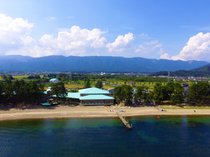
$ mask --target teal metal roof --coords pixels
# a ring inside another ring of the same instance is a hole
[[[94,87],[90,88],[88,88],[79,90],[79,93],[82,94],[109,94],[109,91],[101,89]]]
[[[43,106],[50,106],[52,105],[48,102],[45,102],[40,104]]]
[[[80,97],[80,93],[76,92],[68,92],[66,97],[68,98],[79,99]]]
[[[102,95],[89,95],[85,96],[82,96],[81,95],[80,100],[114,100],[114,98],[110,96]]]
[[[105,95],[108,94],[110,94],[109,91],[108,91],[101,89],[97,88],[93,87],[95,88],[88,88],[80,90],[78,91],[80,92],[68,92],[66,97],[69,98],[75,99],[86,100],[114,100],[114,98],[110,96]],[[81,96],[81,94],[86,94],[85,96]],[[56,97],[54,94],[53,97]]]

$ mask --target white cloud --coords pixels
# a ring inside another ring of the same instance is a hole
[[[106,37],[106,33],[102,30],[98,28],[88,29],[77,26],[73,26],[69,28],[65,28],[58,31],[56,35],[48,34],[44,34],[38,39],[33,38],[31,34],[34,24],[22,18],[14,18],[0,13],[0,55],[10,54],[14,54],[32,56],[61,55],[69,56],[70,55],[78,55],[82,56],[95,55],[101,55],[105,56],[107,55],[116,56],[137,57],[158,58],[160,55],[160,58],[178,60],[206,60],[210,61],[209,57],[210,55],[210,33],[203,33],[201,32],[189,38],[188,42],[186,44],[179,53],[179,54],[171,56],[163,50],[163,45],[157,40],[153,39],[146,34],[136,35],[134,40],[134,34],[130,32],[126,34],[117,36],[113,42],[109,41]],[[51,20],[55,20],[55,18],[51,16]]]
[[[167,55],[169,54],[164,54],[160,57],[167,59],[180,60],[209,60],[210,52],[210,33],[203,33],[201,32],[189,38],[188,42],[186,44],[182,49],[179,54],[172,56]]]
[[[110,52],[117,51],[121,52],[125,50],[123,49],[126,48],[126,47],[130,42],[134,40],[134,36],[133,33],[128,33],[124,35],[120,35],[113,41],[115,42],[109,43],[108,42],[107,47]]]
[[[65,53],[65,55],[81,55],[87,53],[87,51],[95,49],[99,49],[105,47],[106,42],[106,38],[102,35],[104,34],[100,29],[96,28],[92,29],[93,30],[83,29],[78,26],[73,26],[69,29],[63,30],[64,31],[59,31],[56,37],[51,36],[53,35],[46,34],[41,37],[39,41],[44,50],[45,48],[50,49],[53,51],[56,51],[61,53]]]
[[[171,60],[172,59],[170,55],[168,53],[164,52],[163,51],[160,55],[160,59],[166,59]]]
[[[38,57],[40,56],[55,55],[63,55],[67,56],[71,55],[80,56],[101,55],[106,56],[114,56],[137,57],[146,57],[153,58],[158,57],[157,54],[162,52],[162,44],[156,40],[150,39],[148,35],[146,35],[146,39],[142,39],[134,38],[134,33],[129,33],[122,35],[117,36],[113,42],[109,41],[106,37],[107,33],[102,30],[98,28],[89,29],[85,28],[82,28],[78,26],[74,26],[60,30],[54,35],[50,34],[44,34],[39,38],[33,38],[31,31],[34,25],[26,20],[22,18],[15,18],[8,16],[4,14],[0,14],[0,55],[6,55],[11,54],[22,55]],[[51,17],[51,20],[54,20],[54,17]]]
[[[33,24],[28,22],[28,21],[21,18],[13,18],[4,14],[0,14],[0,29],[1,33],[4,32],[8,32],[10,31],[14,33],[20,33],[24,31],[24,30],[28,30],[32,28],[33,26]]]
[[[25,42],[25,37],[28,38],[28,34],[31,29],[32,29],[33,25],[33,24],[28,22],[27,20],[20,18],[13,18],[8,16],[4,14],[0,14],[0,51],[4,51],[9,48],[15,47],[19,47],[19,45]]]
[[[126,48],[126,47],[134,38],[132,33],[124,34],[126,35],[121,35],[116,38],[114,42],[110,43],[109,44],[107,40],[104,36],[104,32],[101,30],[97,28],[91,29],[83,29],[78,26],[73,26],[69,29],[66,29],[58,32],[57,36],[55,38],[51,35],[47,34],[43,35],[39,41],[43,48],[51,49],[56,51],[55,53],[60,52],[64,55],[110,55],[110,53],[107,53],[107,49],[112,52],[115,51],[121,51]]]
[[[88,55],[88,51],[90,51],[97,54],[96,50],[98,50],[106,47],[107,42],[104,36],[104,32],[97,28],[91,29],[83,29],[78,26],[72,26],[71,28],[63,30],[58,32],[56,37],[49,34],[45,34],[39,39],[34,39],[30,34],[31,29],[33,28],[33,24],[22,18],[13,18],[4,14],[0,14],[0,55],[9,54],[16,54],[34,56],[43,56],[56,54],[69,55]]]
[[[139,45],[138,46],[135,51],[136,56],[143,56],[147,58],[157,58],[164,52],[162,44],[159,41],[155,40],[148,40],[150,41],[146,41],[142,43]]]

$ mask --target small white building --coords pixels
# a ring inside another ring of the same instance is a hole
[[[52,78],[52,80],[51,78],[49,82],[52,83],[59,83],[60,81],[60,80],[56,78]]]

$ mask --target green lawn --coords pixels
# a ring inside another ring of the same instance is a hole
[[[27,79],[28,77],[28,75],[17,75],[13,76],[13,78],[19,80],[23,79]]]

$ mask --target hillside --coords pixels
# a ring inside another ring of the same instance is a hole
[[[172,71],[170,72],[170,76],[190,76],[199,77],[210,76],[210,65],[208,64],[209,65],[202,66],[202,67],[191,70],[182,70]],[[168,75],[168,71],[159,71],[161,72],[157,72],[152,75],[158,76],[163,75],[161,76],[166,76]]]
[[[61,56],[51,56],[35,58],[31,57],[21,56],[14,56],[0,56],[0,72],[12,72],[16,71],[23,72],[151,72],[166,71],[187,70],[194,69],[203,66],[207,64],[207,62],[199,61],[183,61],[161,60],[154,59],[136,58],[112,57],[98,56],[91,56],[85,57],[71,56],[67,57]]]
[[[205,72],[206,73],[210,74],[210,65],[208,63],[208,65],[195,69],[195,71]]]

